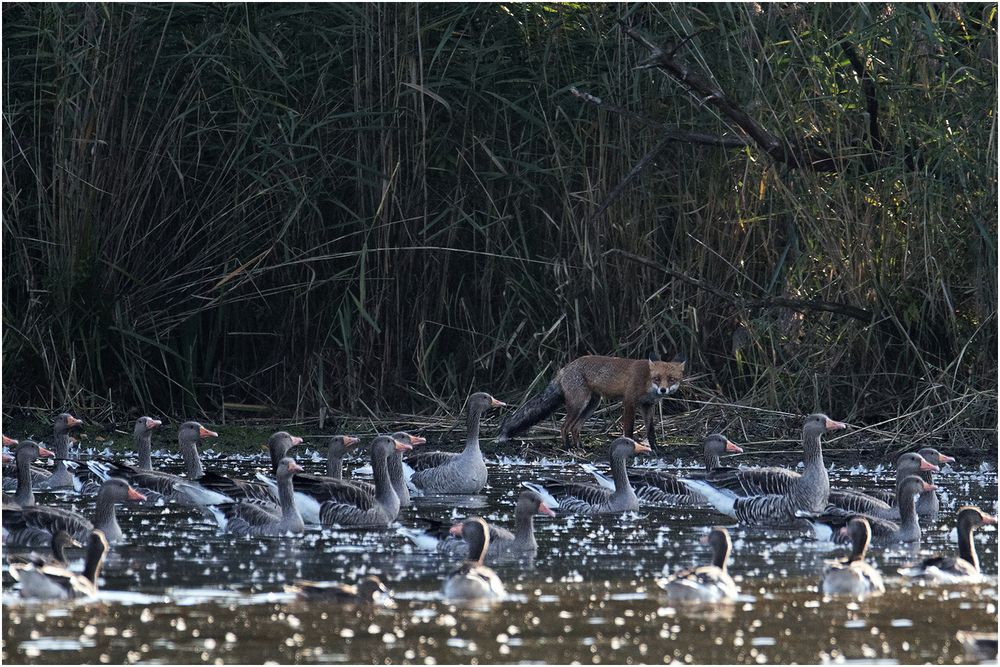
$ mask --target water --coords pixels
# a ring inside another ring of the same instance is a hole
[[[943,500],[941,521],[926,533],[920,552],[874,550],[873,559],[887,577],[887,595],[862,601],[824,598],[816,589],[824,560],[842,553],[803,534],[729,526],[735,544],[731,569],[743,594],[739,603],[721,610],[674,609],[661,600],[652,579],[663,572],[706,561],[708,554],[698,540],[708,525],[732,523],[712,511],[657,508],[617,517],[537,517],[535,527],[541,549],[534,562],[496,567],[512,599],[485,609],[454,607],[436,597],[442,580],[456,564],[416,548],[394,530],[310,529],[304,536],[266,539],[235,538],[218,532],[213,521],[194,509],[149,505],[121,508],[118,514],[128,542],[114,548],[106,564],[99,600],[67,604],[22,602],[4,568],[4,663],[294,663],[458,663],[537,662],[624,663],[681,661],[697,663],[966,662],[956,630],[995,632],[997,624],[996,531],[980,530],[977,543],[987,581],[973,586],[929,587],[913,585],[895,575],[895,569],[921,555],[954,550],[954,507],[971,502],[994,514],[997,508],[996,471],[959,468],[938,478]],[[484,497],[422,499],[400,518],[409,525],[415,516],[449,520],[475,513],[508,525],[520,480],[557,475],[583,476],[575,465],[554,461],[531,464],[505,458],[491,467],[491,485]],[[282,589],[296,578],[351,582],[368,573],[379,574],[396,595],[397,609],[359,609],[299,601]],[[831,480],[866,486],[892,472],[861,467],[841,470],[834,466]],[[69,495],[61,497],[89,514],[91,501]],[[250,470],[244,461],[226,469]],[[54,501],[54,495],[39,495],[40,502]],[[79,552],[72,568],[83,566]]]

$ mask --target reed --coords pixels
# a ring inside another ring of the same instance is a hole
[[[611,5],[566,4],[469,5],[290,4],[21,4],[4,9],[3,408],[68,406],[118,419],[138,408],[170,415],[218,414],[226,404],[261,405],[277,414],[314,415],[321,408],[358,415],[395,411],[457,410],[468,391],[485,388],[514,403],[544,384],[553,370],[578,354],[685,350],[698,377],[688,396],[801,413],[821,408],[850,421],[873,423],[911,412],[970,431],[997,424],[996,5]],[[745,136],[717,109],[657,69],[636,69],[651,54],[622,30],[620,20],[664,48],[708,78],[781,140],[809,142],[841,160],[833,173],[792,168],[753,146],[735,149],[664,140],[666,130]],[[870,313],[869,321],[830,312],[775,306],[775,299],[838,303]],[[655,123],[580,101],[572,87]],[[878,101],[878,132],[872,135],[866,84]],[[859,75],[848,49],[864,64],[870,79]]]

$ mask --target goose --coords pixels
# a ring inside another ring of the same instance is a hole
[[[21,507],[33,506],[35,501],[32,485],[33,476],[30,464],[39,457],[54,457],[55,453],[30,440],[24,440],[17,445],[14,455],[17,475],[17,485],[15,494],[9,499],[4,493],[4,502],[8,504],[12,502]]]
[[[347,435],[338,435],[331,439],[328,447],[326,476],[338,480],[343,480],[343,459],[350,449],[360,442],[359,438]]]
[[[20,555],[8,554],[8,561],[11,565],[31,563],[38,567],[46,565],[66,566],[67,560],[65,553],[66,548],[75,547],[79,548],[84,546],[64,530],[57,530],[52,536],[50,544],[50,555],[44,556],[33,553],[26,555]]]
[[[936,517],[939,509],[939,498],[935,492],[925,492],[919,496],[916,507],[917,512],[920,517]],[[916,452],[929,463],[938,467],[955,462],[956,458],[943,454],[932,447],[925,447]],[[891,506],[896,507],[896,493],[895,489],[868,490],[868,494],[883,501]],[[923,469],[917,474],[929,484],[934,484],[933,473],[940,471],[937,469]],[[897,481],[900,474],[897,473]]]
[[[32,489],[37,490],[51,490],[67,488],[80,489],[81,483],[69,470],[66,463],[69,457],[70,438],[68,434],[69,430],[84,423],[69,413],[62,413],[54,419],[52,448],[55,452],[55,467],[51,470],[30,466]],[[4,474],[3,491],[13,491],[16,486],[16,468],[12,468]],[[17,440],[5,437],[4,444],[10,446],[16,446]]]
[[[828,474],[823,462],[821,438],[828,431],[846,428],[845,424],[832,420],[824,414],[816,413],[806,418],[801,435],[806,457],[804,472],[800,474],[783,468],[731,469],[707,473],[703,479],[684,479],[683,483],[693,490],[702,494],[717,511],[737,519],[743,524],[786,528],[802,527],[803,523],[798,514],[802,512],[822,512],[827,505],[830,488]]]
[[[305,599],[315,600],[344,605],[376,605],[390,607],[394,606],[390,592],[377,576],[372,575],[364,578],[357,585],[299,580],[290,585],[285,585],[285,591]]]
[[[277,473],[277,484],[279,503],[277,507],[267,503],[261,503],[250,500],[213,505],[207,507],[223,530],[236,535],[257,536],[277,536],[304,532],[304,523],[295,505],[292,487],[292,475],[303,470],[292,458],[285,458],[278,462]]]
[[[247,500],[267,504],[267,508],[275,512],[280,513],[277,485],[261,481],[244,480],[231,477],[216,471],[206,471],[198,481],[200,485],[233,501]],[[280,461],[287,456],[288,451],[304,442],[303,438],[292,435],[284,430],[271,434],[266,446],[271,462],[271,473],[275,474]],[[350,436],[338,436],[334,439],[350,438]]]
[[[152,471],[152,449],[151,445],[152,431],[162,426],[162,421],[146,416],[140,416],[134,424],[133,435],[138,461],[135,467],[145,471]],[[91,480],[84,484],[80,490],[81,495],[92,495],[98,492],[100,487],[100,482]],[[158,495],[149,490],[149,496],[154,498]],[[100,481],[103,475],[96,475]],[[89,462],[87,468],[93,470]]]
[[[812,527],[816,538],[823,541],[832,541],[836,543],[846,543],[850,541],[850,534],[836,530],[848,523],[851,518],[861,516],[866,519],[871,529],[873,543],[879,545],[893,545],[901,543],[919,543],[921,539],[921,531],[915,509],[916,495],[922,492],[935,490],[935,486],[928,484],[916,475],[911,475],[898,483],[901,521],[895,522],[859,514],[842,509],[830,504],[821,513],[800,512],[799,516],[806,520]]]
[[[534,515],[541,514],[555,517],[556,513],[548,507],[539,494],[528,490],[520,491],[515,510],[515,529],[513,533],[494,524],[489,524],[490,538],[490,547],[485,561],[492,564],[534,556],[539,548],[534,533]],[[439,539],[435,533],[443,532],[440,525],[434,525],[431,533],[404,527],[399,527],[399,532],[408,538],[418,547],[435,550],[449,557],[456,558],[468,556],[468,543],[461,540]]]
[[[79,513],[64,509],[40,505],[18,508],[4,508],[2,522],[7,532],[5,543],[9,546],[22,546],[39,547],[49,545],[55,532],[63,530],[79,541],[86,541],[91,531],[97,528],[112,543],[116,543],[122,539],[122,532],[117,521],[115,506],[121,502],[146,500],[145,496],[134,489],[124,480],[112,477],[103,483],[97,496],[93,523]]]
[[[846,510],[872,517],[892,521],[900,521],[899,506],[893,506],[878,498],[863,492],[855,490],[844,490],[832,489],[829,498],[831,504]],[[896,466],[897,472],[897,485],[911,475],[918,475],[923,472],[933,473],[939,470],[937,466],[929,462],[918,453],[907,453],[900,456],[897,460]],[[933,492],[921,493],[921,498],[927,495],[937,496]]]
[[[638,499],[643,502],[657,503],[678,506],[701,504],[705,502],[704,498],[683,484],[678,475],[667,471],[630,469],[628,473],[629,480]],[[706,437],[704,441],[704,458],[706,472],[712,472],[720,467],[720,456],[728,454],[739,454],[743,452],[742,448],[730,441],[722,434],[715,433]],[[614,481],[596,469],[595,465],[587,463],[580,467],[591,473],[602,487],[614,490]]]
[[[95,529],[89,532],[84,568],[81,574],[75,574],[62,566],[54,564],[18,563],[10,564],[10,575],[21,584],[20,593],[23,598],[58,600],[82,597],[95,597],[98,591],[97,580],[110,544],[102,531]]]
[[[461,453],[445,452],[438,451],[415,454],[408,457],[405,461],[414,471],[409,481],[419,490],[425,494],[478,494],[487,483],[488,474],[479,443],[480,422],[482,414],[489,409],[507,405],[484,392],[478,392],[470,396],[467,405],[467,434],[465,448]]]
[[[317,480],[305,475],[295,477],[296,489],[320,503],[318,511],[319,522],[324,525],[359,526],[388,526],[399,514],[399,499],[396,495],[389,477],[387,458],[395,451],[410,451],[410,445],[384,435],[375,437],[371,446],[371,459],[374,481],[374,493],[347,482],[338,482],[325,478]]]
[[[454,525],[451,529],[451,534],[463,537],[468,545],[468,557],[459,567],[450,574],[443,584],[442,593],[445,598],[463,600],[495,600],[504,598],[506,593],[503,583],[492,569],[483,564],[490,545],[490,530],[485,520],[475,517]]]
[[[195,506],[232,502],[231,498],[203,486],[197,481],[205,475],[198,451],[198,445],[201,439],[207,437],[218,437],[217,433],[206,428],[198,422],[191,421],[181,424],[178,430],[178,443],[186,466],[186,477],[155,470],[145,470],[123,463],[118,463],[107,460],[88,460],[88,468],[103,481],[115,477],[124,479],[146,494],[171,500],[183,505]]]
[[[570,513],[593,514],[620,513],[638,509],[639,503],[626,471],[626,458],[641,453],[647,453],[651,451],[647,444],[639,443],[628,437],[619,437],[611,443],[609,450],[612,476],[615,483],[615,490],[588,483],[547,481],[544,485],[525,481],[522,485],[540,495],[545,501]]]
[[[975,507],[966,506],[959,508],[957,514],[958,556],[938,556],[926,559],[919,564],[899,569],[900,574],[913,578],[921,578],[943,583],[975,582],[981,580],[980,565],[975,546],[973,535],[975,529],[983,525],[997,525],[997,519]]]
[[[732,546],[728,531],[723,527],[714,527],[708,535],[701,538],[701,543],[711,546],[713,555],[712,564],[681,570],[665,578],[659,579],[655,582],[663,591],[666,597],[672,601],[682,603],[713,603],[734,601],[739,593],[738,588],[727,570],[727,563]]]
[[[885,589],[881,574],[865,560],[868,547],[871,541],[872,531],[867,519],[863,517],[855,517],[850,520],[846,526],[839,530],[851,540],[851,553],[846,559],[828,562],[825,568],[821,585],[822,593],[829,595],[845,594],[858,597],[884,593]]]

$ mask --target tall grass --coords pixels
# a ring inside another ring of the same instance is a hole
[[[516,403],[568,359],[583,353],[687,352],[701,392],[787,410],[825,409],[846,419],[875,420],[909,410],[972,427],[996,426],[996,5],[552,5],[24,4],[4,8],[3,390],[7,405],[71,406],[95,412],[140,409],[175,415],[219,412],[225,404],[262,404],[280,413],[314,414],[321,406],[362,415],[388,409],[456,408],[469,390],[486,388]],[[663,129],[581,102],[568,92],[575,87],[674,129],[740,136],[738,129],[659,70],[635,68],[650,54],[619,29],[620,18],[665,48],[686,40],[675,56],[710,78],[769,130],[788,141],[811,141],[843,161],[835,174],[788,168],[759,151],[668,142],[601,216],[597,211],[634,166],[663,141]],[[747,305],[774,297],[835,302],[867,310],[870,322],[819,311]],[[847,42],[867,65],[879,104],[879,140],[871,137],[862,82],[841,44]]]

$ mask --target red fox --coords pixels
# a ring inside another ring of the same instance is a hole
[[[564,366],[542,393],[532,398],[503,420],[500,425],[498,441],[503,441],[522,433],[552,413],[562,404],[566,405],[566,417],[560,430],[566,445],[580,445],[580,427],[595,411],[601,398],[621,398],[623,403],[623,430],[626,437],[633,437],[635,410],[638,406],[642,411],[647,438],[651,446],[656,446],[653,410],[656,402],[677,390],[685,367],[685,359],[679,355],[669,362],[601,356],[583,356]]]

